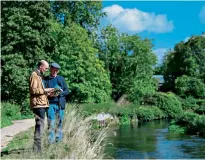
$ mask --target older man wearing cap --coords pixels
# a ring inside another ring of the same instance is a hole
[[[50,105],[48,110],[47,111],[48,122],[49,134],[49,138],[48,136],[49,143],[52,143],[57,142],[62,140],[62,128],[64,115],[64,111],[66,103],[66,96],[68,95],[69,91],[66,83],[64,78],[61,76],[57,75],[59,71],[60,67],[59,64],[55,63],[51,63],[50,71],[50,75],[44,78],[44,83],[45,81],[46,88],[53,88],[57,90],[59,90],[62,92],[55,94],[56,93],[49,95],[48,99]],[[57,127],[57,133],[55,133],[56,127]],[[57,126],[54,126],[56,125],[57,123]]]

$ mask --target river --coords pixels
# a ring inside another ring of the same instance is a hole
[[[205,138],[202,138],[195,135],[180,134],[172,133],[168,131],[169,122],[166,120],[159,120],[161,121],[156,121],[140,123],[132,125],[117,126],[109,128],[106,140],[105,141],[106,146],[104,152],[106,156],[104,158],[127,159],[180,159],[184,158],[188,159],[195,158],[205,159]]]

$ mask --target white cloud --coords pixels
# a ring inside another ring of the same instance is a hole
[[[167,48],[159,48],[152,51],[156,54],[156,55],[158,59],[158,63],[161,64],[163,60],[163,58],[165,54],[169,49]]]
[[[200,14],[199,15],[201,23],[204,23],[205,25],[205,5],[204,5],[201,10]]]
[[[117,5],[111,5],[113,6],[106,7],[102,10],[107,13],[107,17],[106,20],[117,28],[121,31],[126,32],[139,32],[146,31],[158,33],[163,33],[172,31],[174,28],[173,21],[170,21],[168,20],[166,15],[165,14],[161,14],[157,15],[154,13],[144,12],[136,8],[130,9],[122,8],[121,6]]]

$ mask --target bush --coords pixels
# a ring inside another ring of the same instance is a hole
[[[205,136],[205,116],[203,115],[199,115],[195,113],[191,112],[184,112],[178,119],[177,117],[176,124],[180,125],[184,127],[186,127],[188,133],[195,134],[197,134]]]
[[[118,116],[122,116],[126,115],[124,116],[129,116],[131,117],[135,115],[135,110],[139,107],[137,107],[134,105],[120,106],[116,105],[115,107],[110,108],[108,112],[111,114],[120,117]]]
[[[13,123],[10,121],[14,120],[21,119],[20,107],[17,105],[7,102],[2,102],[1,105],[1,128],[11,125]]]
[[[180,125],[179,125],[174,124],[170,125],[168,129],[169,129],[170,132],[179,133],[185,133],[186,132],[186,128],[185,127],[181,127]]]
[[[163,110],[166,116],[172,118],[178,116],[182,111],[181,103],[177,97],[172,93],[167,93],[157,92],[153,95],[144,97],[143,102],[146,105],[151,105],[159,107],[159,109]]]
[[[182,104],[182,108],[185,110],[191,110],[189,109],[193,110],[197,110],[195,109],[199,107],[199,105],[197,103],[197,99],[196,99],[191,96],[187,97],[185,99],[181,98],[180,99],[180,100]]]
[[[20,109],[22,119],[29,118],[33,118],[33,114],[30,108],[30,103],[29,99],[26,99],[22,104],[21,111]]]
[[[13,120],[14,119],[20,119],[21,117],[20,109],[19,105],[14,104],[7,102],[3,102],[2,104],[1,102],[1,107],[2,111],[1,109],[2,113],[2,116],[4,116]]]
[[[205,96],[205,85],[201,80],[194,77],[189,77],[185,75],[184,75],[180,77],[178,77],[175,81],[175,90],[177,94],[178,95],[182,97],[193,96],[195,98],[204,98]]]
[[[105,112],[108,112],[109,109],[115,107],[116,105],[116,104],[112,102],[108,102],[106,103],[98,103],[100,104],[94,103],[88,103],[80,105],[79,108],[83,109],[82,110],[82,114],[85,116],[89,116],[93,114],[98,114],[103,112],[107,113]]]
[[[136,112],[138,119],[144,121],[149,121],[155,119],[154,113],[152,112],[150,108],[146,107],[139,107],[139,108]]]
[[[153,106],[141,106],[137,109],[136,110],[136,114],[139,120],[144,121],[150,121],[156,119],[165,118],[165,116],[163,112],[157,107]]]
[[[24,119],[28,118],[32,118],[34,117],[32,113],[28,107],[29,104],[27,102],[27,104],[25,103],[26,106],[20,107],[19,105],[8,102],[2,102],[1,105],[1,128],[11,125],[13,123],[10,121],[15,120]]]
[[[204,114],[205,114],[205,106],[198,106],[200,107],[196,108],[195,112],[201,115]]]

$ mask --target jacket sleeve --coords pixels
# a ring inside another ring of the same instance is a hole
[[[62,91],[61,96],[67,96],[69,93],[70,92],[64,78],[62,76],[63,89],[63,93]]]
[[[29,89],[30,87],[30,93],[34,95],[40,95],[44,94],[44,91],[42,87],[38,87],[39,85],[38,84],[39,82],[38,77],[33,74],[32,74],[30,78],[30,84]]]

